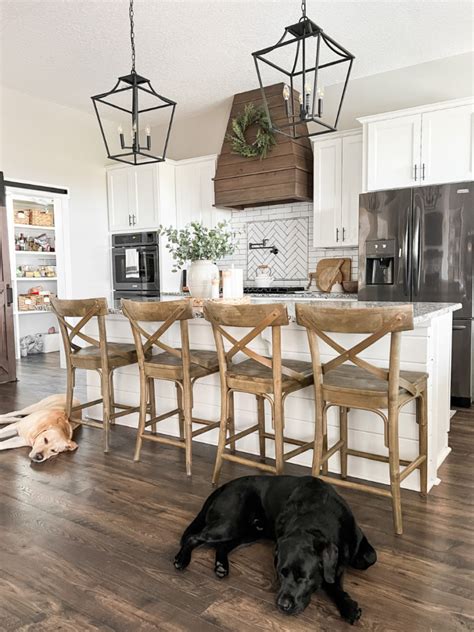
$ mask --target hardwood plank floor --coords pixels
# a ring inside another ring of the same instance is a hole
[[[0,453],[0,631],[191,631],[291,631],[316,630],[336,632],[350,629],[324,594],[314,595],[310,606],[299,617],[289,618],[277,612],[274,603],[276,588],[271,543],[260,543],[232,552],[230,577],[219,581],[213,574],[213,556],[210,550],[197,550],[187,572],[175,572],[172,563],[181,533],[209,493],[214,448],[199,444],[195,446],[192,480],[184,475],[184,451],[144,442],[141,463],[133,463],[134,430],[117,426],[112,433],[112,452],[106,456],[101,451],[101,432],[84,427],[77,432],[78,450],[41,465],[30,465],[26,448]],[[474,535],[473,453],[474,411],[459,410],[453,419],[450,440],[453,450],[439,472],[443,481],[424,502],[415,492],[402,492],[405,534],[401,537],[393,535],[389,500],[348,490],[342,491],[379,556],[379,562],[366,572],[350,571],[346,577],[346,588],[364,611],[357,628],[369,631],[444,632],[474,630],[474,611],[472,603]],[[65,372],[59,369],[57,354],[35,356],[19,364],[19,383],[0,386],[0,413],[35,402],[46,395],[64,390]],[[222,481],[250,472],[246,469],[226,462]],[[288,473],[307,474],[307,468],[289,466]]]

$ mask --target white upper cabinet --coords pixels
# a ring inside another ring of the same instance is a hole
[[[132,223],[132,213],[134,192],[131,171],[127,168],[120,168],[107,171],[108,210],[109,212],[109,226],[110,230],[118,230],[131,227]]]
[[[214,206],[214,186],[213,182],[216,166],[216,156],[207,156],[200,158],[178,161],[176,165],[176,194],[177,226],[181,228],[192,221],[202,221],[206,226],[211,227],[216,223],[217,212]]]
[[[421,142],[421,118],[419,114],[414,116],[407,116],[376,122],[368,126],[368,190],[374,190],[395,188],[414,185],[419,179],[419,161]]]
[[[111,231],[127,229],[138,230],[144,229],[157,228],[159,221],[159,211],[158,173],[156,165],[145,165],[137,167],[111,168],[107,173],[108,202],[109,216],[109,227]]]
[[[422,114],[422,149],[421,160],[422,177],[427,184],[455,181],[473,180],[474,127],[473,122],[473,107],[468,105],[434,111]]]
[[[349,135],[342,138],[342,185],[341,189],[342,199],[341,215],[342,235],[342,241],[344,246],[354,246],[358,245],[359,232],[359,196],[362,191],[362,134],[358,133],[353,135]]]
[[[341,247],[358,245],[358,219],[359,197],[362,185],[362,137],[361,132],[351,132],[326,136],[323,140],[313,140],[314,148],[314,247]]]
[[[341,198],[342,176],[342,141],[339,137],[313,143],[314,145],[314,247],[326,247],[336,245],[338,241],[341,221]]]
[[[474,118],[473,99],[460,99],[458,100],[373,116],[361,118],[364,128],[364,149],[365,163],[364,190],[368,191],[431,184],[472,180],[473,176]]]

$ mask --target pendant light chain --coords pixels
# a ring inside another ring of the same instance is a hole
[[[131,43],[132,63],[132,67],[131,72],[135,74],[135,46],[134,23],[134,13],[133,0],[130,0],[129,14],[130,18],[130,39]]]
[[[302,13],[303,18],[306,18],[306,0],[302,0],[302,1],[301,7]]]

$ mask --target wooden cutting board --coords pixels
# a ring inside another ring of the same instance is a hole
[[[315,276],[317,287],[322,291],[329,292],[334,284],[335,282],[349,281],[351,278],[351,258],[327,258],[319,261],[317,265]]]

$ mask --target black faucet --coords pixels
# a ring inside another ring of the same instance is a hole
[[[249,249],[269,249],[271,253],[275,255],[278,254],[279,250],[273,245],[274,246],[267,246],[267,244],[269,240],[265,238],[261,241],[263,242],[253,243],[249,243]]]

